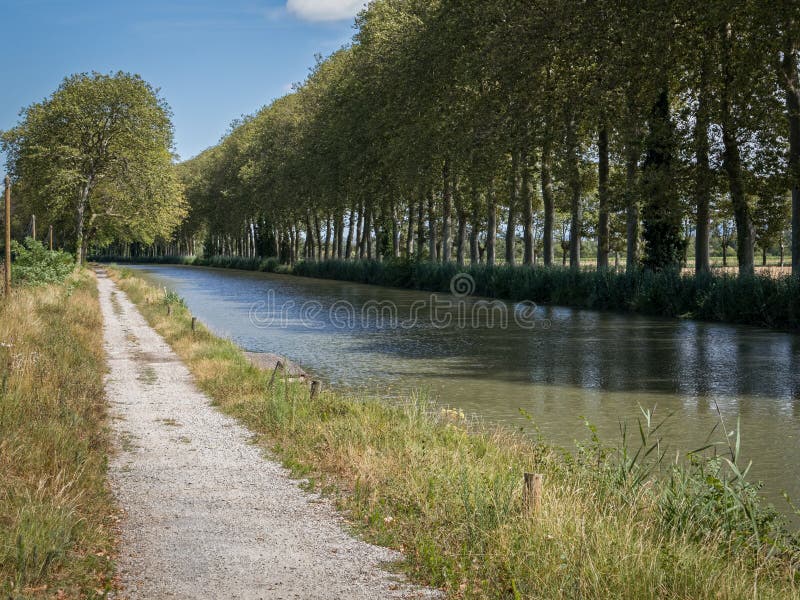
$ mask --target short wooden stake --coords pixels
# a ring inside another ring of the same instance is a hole
[[[268,390],[272,388],[275,378],[279,370],[283,368],[283,363],[279,360],[278,359],[275,366],[270,379],[268,386]]]
[[[193,316],[191,322],[191,331],[195,333],[197,318]]]
[[[171,314],[172,309],[171,305],[168,304],[167,307],[167,316],[170,316]]]
[[[311,382],[310,395],[310,399],[314,399],[318,394],[320,390],[321,386],[321,382],[316,380],[315,380]]]
[[[525,503],[528,510],[533,513],[539,512],[541,505],[541,500],[543,484],[543,474],[524,473],[524,493]]]
[[[4,277],[4,292],[6,300],[10,297],[11,289],[11,181],[9,176],[5,176],[5,189],[4,193],[5,205],[5,244]]]

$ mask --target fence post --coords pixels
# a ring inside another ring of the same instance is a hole
[[[279,360],[278,359],[275,366],[267,388],[269,390],[272,388],[276,375],[279,370],[283,368],[283,363]]]
[[[537,513],[540,509],[543,484],[543,475],[539,474],[527,473],[524,473],[524,495],[526,507],[530,512]]]
[[[37,239],[36,230],[36,217],[37,216],[33,215],[31,217],[31,221],[32,237],[35,241]]]
[[[315,380],[311,382],[310,395],[310,399],[314,399],[318,394],[320,390],[321,386],[321,382],[316,380]]]
[[[52,253],[53,249],[53,227],[51,224],[49,227],[49,249]]]
[[[195,332],[196,325],[197,319],[195,316],[193,316],[191,322],[191,331],[194,332]]]
[[[4,286],[5,298],[9,298],[11,291],[11,184],[10,177],[6,174],[5,181],[5,259]]]

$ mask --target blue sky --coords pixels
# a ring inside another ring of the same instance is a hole
[[[160,89],[174,113],[176,148],[183,160],[218,142],[232,120],[253,111],[288,92],[292,83],[305,79],[316,53],[329,54],[353,37],[353,18],[364,0],[104,0],[0,0],[0,78],[0,130],[14,126],[20,109],[49,95],[66,75],[77,72],[121,70],[135,72]]]

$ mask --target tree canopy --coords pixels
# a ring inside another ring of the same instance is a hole
[[[30,211],[58,225],[71,240],[80,261],[84,259],[89,243],[115,240],[151,243],[158,238],[168,238],[187,213],[182,186],[172,162],[173,130],[168,106],[155,89],[137,75],[119,72],[114,74],[78,74],[67,77],[51,96],[24,109],[20,123],[2,135],[4,148],[8,154],[8,165],[17,189],[15,196]]]
[[[694,240],[697,270],[709,269],[709,237],[724,237],[718,209],[728,207],[736,233],[734,244],[741,273],[753,272],[755,246],[782,243],[792,224],[796,271],[800,264],[800,89],[797,54],[800,47],[800,4],[786,0],[774,3],[716,1],[709,3],[617,0],[603,3],[500,0],[478,3],[461,0],[374,0],[359,16],[352,43],[317,63],[296,90],[234,126],[217,146],[181,166],[195,220],[185,236],[204,238],[207,253],[277,255],[288,262],[299,258],[408,256],[446,261],[495,263],[500,253],[509,262],[553,264],[558,242],[571,266],[577,268],[588,244],[600,269],[609,266],[609,254],[626,253],[628,267],[671,268],[687,262],[690,239]]]

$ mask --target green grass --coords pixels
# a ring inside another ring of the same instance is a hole
[[[102,322],[94,281],[88,272],[70,276],[66,284],[19,288],[0,304],[0,342],[13,344],[11,348],[0,348],[0,588],[2,598],[56,597],[73,598],[103,597],[111,585],[115,514],[114,504],[106,484],[106,458],[108,450],[103,375],[105,368],[102,341]]]
[[[357,529],[369,540],[404,551],[403,569],[416,581],[440,587],[452,598],[800,598],[800,546],[797,537],[786,531],[779,515],[761,505],[757,492],[738,463],[738,444],[733,434],[717,453],[709,449],[673,463],[665,457],[657,423],[644,411],[638,428],[617,448],[603,446],[596,438],[568,453],[552,447],[541,440],[501,428],[484,428],[466,423],[458,411],[437,411],[421,399],[412,398],[392,404],[326,389],[312,401],[307,384],[278,381],[268,389],[270,374],[252,366],[237,346],[213,336],[202,326],[192,334],[188,309],[178,306],[169,317],[163,309],[164,292],[123,271],[118,283],[189,366],[198,384],[224,412],[236,416],[258,435],[258,440],[298,474],[333,496]],[[544,492],[540,511],[532,515],[523,496],[523,472],[544,474]]]

